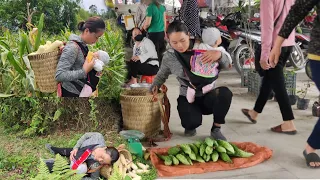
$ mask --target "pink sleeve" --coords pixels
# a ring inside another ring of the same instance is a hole
[[[274,22],[274,0],[261,0],[260,5],[260,11],[261,27],[261,31],[262,35],[261,40],[262,44],[261,45],[261,57],[260,61],[267,61],[269,57],[269,53],[270,53],[273,40]]]

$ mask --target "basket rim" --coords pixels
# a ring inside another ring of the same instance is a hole
[[[153,97],[153,95],[152,94],[144,95],[127,95],[122,92],[120,95],[120,97],[145,97],[146,98]],[[164,95],[164,93],[163,92],[159,92],[158,95]]]
[[[50,52],[38,54],[32,55],[28,55],[28,59],[31,60],[38,60],[40,58],[51,56],[56,56],[60,54],[60,50],[58,50],[56,51]]]

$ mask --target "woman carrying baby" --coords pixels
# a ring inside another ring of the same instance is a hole
[[[176,75],[180,85],[180,95],[178,98],[178,104],[177,108],[181,121],[182,126],[185,130],[185,136],[192,136],[196,135],[196,130],[202,123],[202,116],[212,114],[214,115],[214,121],[210,133],[211,136],[216,139],[226,139],[220,130],[221,125],[225,123],[225,118],[229,110],[233,96],[231,91],[226,87],[213,87],[208,89],[204,87],[213,83],[218,78],[218,74],[212,74],[215,70],[212,68],[217,68],[215,63],[218,63],[218,70],[228,68],[230,64],[230,60],[226,54],[218,50],[208,50],[202,54],[200,58],[196,58],[196,64],[191,62],[196,55],[193,49],[195,45],[195,40],[190,40],[190,34],[186,25],[180,22],[173,22],[168,26],[167,33],[170,45],[174,49],[169,49],[164,55],[161,67],[155,78],[154,82],[151,87],[152,90],[155,86],[160,87],[166,80],[170,74]],[[200,76],[201,72],[202,71],[192,70],[195,64],[198,66],[204,65],[208,68],[210,73],[203,68],[202,69],[206,77]],[[195,90],[195,96],[194,100],[187,98],[187,88]],[[201,63],[197,61],[201,59]]]
[[[81,92],[83,91],[84,87],[88,87],[93,93],[96,89],[97,85],[99,81],[99,77],[96,70],[94,68],[95,64],[95,60],[88,60],[87,57],[89,50],[87,45],[95,44],[104,33],[105,29],[105,23],[101,18],[97,17],[91,17],[86,21],[78,23],[78,28],[81,33],[80,35],[71,34],[67,43],[63,50],[57,66],[56,76],[56,80],[61,84],[62,97],[79,97]],[[104,52],[100,52],[95,54],[96,58],[100,56],[106,56]]]

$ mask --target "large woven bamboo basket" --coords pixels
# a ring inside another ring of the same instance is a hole
[[[138,130],[144,133],[147,138],[154,137],[158,135],[161,129],[161,113],[159,104],[159,100],[162,101],[163,97],[163,93],[158,93],[157,97],[158,101],[153,101],[153,95],[147,95],[146,91],[142,89],[140,93],[136,90],[125,90],[120,96],[121,108],[122,106],[123,123],[124,129],[131,130]]]
[[[29,60],[35,76],[35,80],[41,92],[50,93],[55,92],[57,89],[57,83],[55,79],[55,76],[57,64],[60,56],[60,51],[57,51],[53,52],[34,55],[29,55],[28,58]]]

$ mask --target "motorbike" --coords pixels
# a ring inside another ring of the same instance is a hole
[[[306,35],[298,33],[296,33],[296,40],[297,44],[301,47],[303,54],[303,55],[305,59],[305,71],[307,76],[311,79],[312,79],[311,69],[310,68],[310,64],[309,62],[307,53],[308,45],[310,41],[310,37]],[[295,66],[294,64],[293,66]]]
[[[246,29],[246,25],[241,22],[243,22],[242,17],[240,12],[235,12],[237,13],[232,13],[226,16],[222,21],[222,25],[227,26],[229,35],[232,39],[228,46],[228,50],[232,57],[234,66],[238,73],[240,74],[242,73],[243,65],[246,64],[254,65],[253,60],[254,62],[254,52],[255,46],[261,44],[261,32],[258,27],[251,30],[251,28]],[[305,65],[306,61],[305,56],[302,50],[302,46],[304,50],[304,47],[308,39],[302,35],[299,35],[300,39],[293,47],[293,51],[290,56],[288,60],[296,69],[302,69]],[[220,30],[223,37],[226,32]],[[257,21],[257,17],[253,20]],[[260,24],[256,24],[256,26],[260,26]]]

